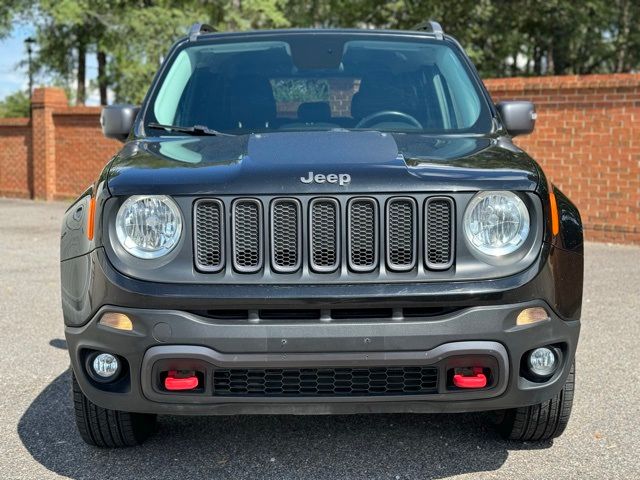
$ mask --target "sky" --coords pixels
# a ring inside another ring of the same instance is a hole
[[[27,53],[24,40],[34,34],[34,27],[31,25],[16,23],[13,29],[9,35],[0,40],[0,100],[20,89],[28,89],[28,78],[26,65],[20,68],[19,63],[27,60]],[[93,80],[97,75],[97,66],[94,55],[87,55],[87,81]],[[88,93],[87,105],[98,105],[99,101],[98,92],[90,89],[87,83]],[[46,85],[50,79],[43,77],[39,77],[34,80],[34,86]],[[37,50],[37,44],[33,47]]]

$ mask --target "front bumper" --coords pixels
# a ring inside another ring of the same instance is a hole
[[[457,412],[502,409],[539,403],[550,398],[562,388],[572,363],[578,340],[580,321],[561,319],[542,299],[523,303],[470,307],[443,316],[397,321],[388,320],[314,321],[218,321],[178,310],[142,309],[104,306],[83,326],[65,328],[73,368],[83,391],[91,401],[105,408],[139,412],[175,414],[220,414],[268,413],[299,414],[392,412]],[[224,397],[212,395],[210,374],[218,368],[357,367],[404,366],[431,365],[439,369],[438,393],[409,395],[307,397]],[[476,391],[449,391],[444,383],[450,359],[474,355],[494,360],[496,377],[490,388]],[[178,366],[195,363],[205,367],[205,389],[199,394],[169,393],[158,390],[154,368],[161,362],[169,361]],[[561,365],[552,378],[543,383],[534,383],[521,376],[520,367],[523,353],[543,345],[556,345],[562,350]],[[86,372],[85,361],[87,352],[92,350],[105,351],[117,354],[126,360],[128,376],[115,387],[96,384]],[[134,330],[130,332],[117,330],[98,324],[101,315],[108,311],[124,312],[133,320]],[[522,308],[542,306],[550,313],[550,320],[526,326],[516,326],[516,318]]]

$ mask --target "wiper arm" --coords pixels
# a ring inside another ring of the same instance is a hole
[[[177,132],[181,132],[188,133],[194,135],[201,135],[224,136],[234,136],[234,135],[226,133],[221,132],[207,127],[202,125],[196,125],[189,127],[178,126],[172,125],[168,125],[151,122],[147,126],[153,129],[163,129]]]

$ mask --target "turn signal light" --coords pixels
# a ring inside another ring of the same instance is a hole
[[[552,189],[549,194],[550,202],[551,213],[552,227],[552,232],[554,236],[559,234],[559,214],[558,212],[557,201],[554,193]]]
[[[122,313],[108,312],[103,315],[100,320],[99,324],[120,330],[131,331],[133,330],[133,324],[130,318],[126,315]]]
[[[94,236],[95,215],[96,205],[96,201],[95,197],[91,197],[89,204],[89,209],[87,222],[87,237],[89,240],[93,240]]]
[[[516,321],[516,325],[520,326],[525,325],[533,324],[538,322],[545,321],[550,319],[549,315],[545,309],[541,307],[534,307],[522,310],[519,314]]]

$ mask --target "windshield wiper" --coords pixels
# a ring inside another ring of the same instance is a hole
[[[193,135],[201,135],[224,136],[234,136],[234,135],[226,133],[221,132],[207,127],[202,125],[195,125],[190,127],[186,127],[173,125],[168,125],[151,122],[147,126],[153,129],[163,129],[178,132],[182,132],[187,133]]]

